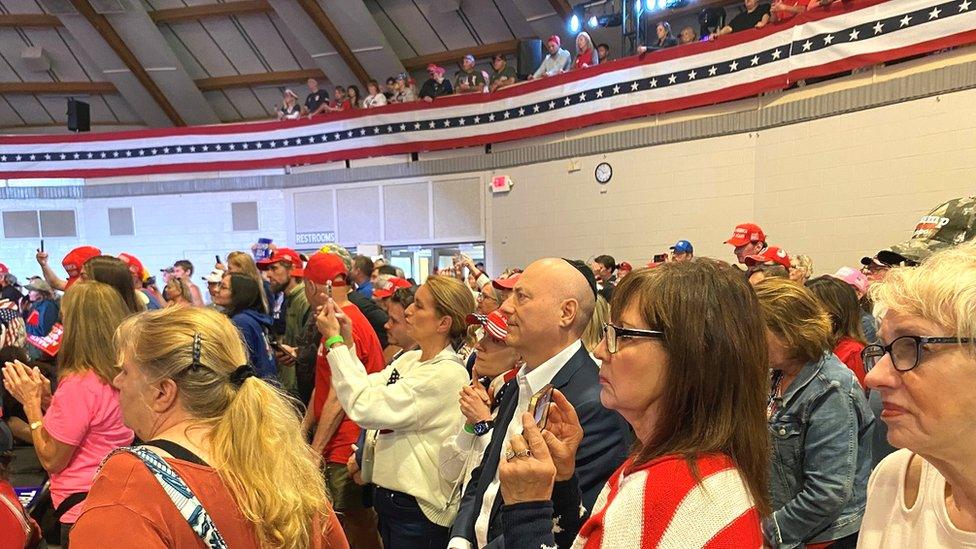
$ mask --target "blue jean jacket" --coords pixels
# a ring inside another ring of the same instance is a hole
[[[867,482],[871,471],[871,442],[875,418],[853,373],[829,351],[819,359],[805,365],[798,376],[784,392],[782,401],[769,420],[773,451],[770,472],[770,486],[773,514],[763,520],[764,535],[772,547],[793,548],[805,544],[839,539],[858,531],[865,507]]]

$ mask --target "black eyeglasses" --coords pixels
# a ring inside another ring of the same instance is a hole
[[[862,350],[861,356],[866,371],[870,371],[886,354],[890,355],[894,368],[898,371],[905,372],[911,370],[917,366],[920,360],[924,345],[935,344],[971,343],[971,338],[912,336],[902,336],[893,340],[890,344],[885,346],[876,344],[868,345]]]
[[[607,343],[608,352],[612,354],[616,353],[618,349],[618,340],[623,338],[646,339],[662,339],[665,335],[663,331],[633,329],[616,326],[609,323],[604,323],[603,327],[604,337]]]

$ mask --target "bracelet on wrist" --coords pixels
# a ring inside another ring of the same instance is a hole
[[[473,425],[466,423],[465,423],[463,427],[464,431],[470,434],[474,434],[475,433]]]
[[[335,335],[328,338],[325,342],[325,348],[330,349],[334,344],[344,343],[344,338],[340,335]]]

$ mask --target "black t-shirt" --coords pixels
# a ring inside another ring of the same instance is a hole
[[[756,9],[751,12],[743,11],[731,20],[728,25],[732,30],[732,32],[737,32],[753,28],[766,16],[770,15],[770,6],[767,4],[759,4]]]
[[[439,83],[433,79],[428,79],[421,88],[420,95],[421,98],[428,97],[434,98],[446,95],[453,94],[453,88],[450,81],[446,79]]]
[[[517,80],[517,75],[514,67],[507,65],[500,71],[496,71],[493,67],[492,71],[491,82],[493,84],[498,80],[502,78],[509,78],[513,80]]]
[[[305,105],[310,115],[318,109],[320,105],[329,103],[329,94],[322,90],[317,91],[309,94],[306,99]]]

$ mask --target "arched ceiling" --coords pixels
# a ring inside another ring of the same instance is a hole
[[[270,119],[287,86],[304,98],[306,78],[316,77],[322,86],[362,84],[371,78],[381,81],[403,70],[418,72],[429,62],[451,63],[473,50],[487,69],[487,58],[496,51],[514,54],[518,39],[560,34],[567,41],[566,21],[572,6],[584,0],[153,0],[0,0],[0,132],[66,132],[66,98],[73,97],[90,103],[92,130],[176,126]],[[599,29],[593,38],[619,45],[619,29]],[[619,10],[620,0],[609,0],[602,9]]]

